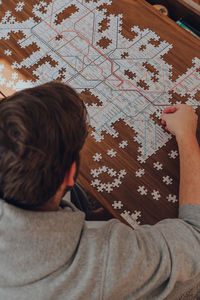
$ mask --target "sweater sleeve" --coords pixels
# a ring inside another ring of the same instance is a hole
[[[115,299],[149,299],[147,300],[165,299],[172,291],[177,283],[183,283],[189,280],[200,278],[200,205],[184,205],[179,210],[179,219],[165,219],[152,226],[148,225],[143,225],[134,230],[119,222],[113,222],[108,245],[106,267],[104,283],[104,299],[108,300]]]

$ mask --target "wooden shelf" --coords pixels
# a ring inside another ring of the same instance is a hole
[[[188,4],[197,8],[198,11],[200,8],[200,0],[183,0],[183,1],[188,3]]]
[[[175,21],[182,19],[197,30],[199,30],[200,24],[200,0],[152,0],[148,0],[146,1],[153,5],[155,4],[159,4],[163,5],[168,8],[169,13],[169,17]]]

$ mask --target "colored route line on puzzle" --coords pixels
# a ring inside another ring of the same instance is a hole
[[[178,83],[167,91],[142,91],[138,89],[138,87],[133,84],[130,80],[120,78],[115,72],[114,74],[113,64],[114,64],[112,60],[101,51],[88,41],[86,37],[81,35],[76,29],[75,27],[78,22],[83,19],[91,13],[92,13],[98,8],[95,8],[83,16],[78,20],[76,22],[74,25],[74,30],[70,31],[66,31],[57,32],[55,28],[52,25],[52,20],[54,5],[54,1],[52,1],[52,8],[50,20],[50,24],[44,20],[41,19],[45,24],[49,26],[52,30],[56,32],[56,35],[52,39],[62,35],[63,33],[64,32],[72,32],[76,33],[80,37],[85,39],[89,45],[88,50],[88,56],[89,54],[89,47],[92,47],[103,56],[111,63],[111,74],[112,74],[122,82],[117,86],[120,87],[126,81],[132,85],[137,89],[119,89],[119,91],[133,91],[137,92],[141,95],[148,101],[152,104],[156,106],[171,106],[171,104],[154,104],[148,97],[143,94],[145,93],[167,93],[170,91],[174,90],[174,88],[182,82],[193,74],[198,68],[198,67],[189,74]],[[79,49],[64,37],[62,37],[63,39],[82,54],[83,54],[85,59],[86,55]],[[97,66],[101,71],[102,76],[104,76],[104,71],[101,67],[96,64],[94,60],[93,61],[87,56],[88,60],[89,60]],[[192,89],[192,91],[197,88],[200,84],[199,82],[199,85],[198,85]],[[80,75],[84,77],[84,79],[89,80],[82,75]],[[199,80],[200,80],[197,76],[193,75]],[[187,89],[184,85],[183,87],[187,90]],[[101,107],[102,110],[105,107]],[[94,26],[94,22],[93,21],[93,26]],[[93,33],[94,31],[94,27],[93,28]],[[59,55],[57,52],[56,53]]]

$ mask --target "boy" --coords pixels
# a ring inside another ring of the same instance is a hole
[[[163,111],[162,122],[170,132],[176,136],[180,154],[180,181],[179,218],[164,220],[153,226],[144,225],[134,230],[116,220],[110,220],[98,228],[91,228],[84,220],[84,214],[69,202],[62,200],[63,194],[73,186],[78,172],[79,154],[87,135],[86,112],[85,106],[73,89],[61,83],[52,82],[16,93],[0,103],[0,189],[1,193],[0,212],[0,299],[16,300],[39,299],[95,300],[100,299],[114,300],[131,299],[176,299],[196,281],[200,279],[200,155],[196,137],[197,117],[192,107],[178,104]]]

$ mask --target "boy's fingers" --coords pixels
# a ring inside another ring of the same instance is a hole
[[[165,125],[167,123],[163,120],[162,119],[161,124]]]
[[[175,106],[171,106],[173,107],[168,107],[163,110],[163,113],[171,113],[176,111],[177,109],[177,107]]]
[[[172,107],[168,107],[164,109],[163,112],[164,113],[168,113],[172,111]]]
[[[166,122],[167,114],[164,114],[164,112],[161,116],[162,121],[161,122],[163,122],[163,121]]]

